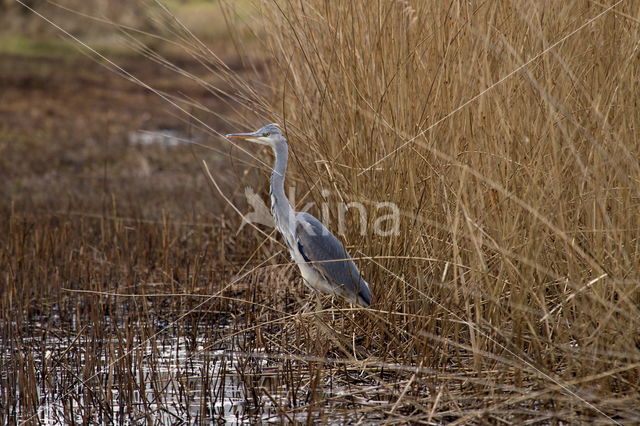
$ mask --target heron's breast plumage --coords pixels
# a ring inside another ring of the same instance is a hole
[[[328,280],[311,265],[300,250],[295,240],[295,236],[288,227],[287,219],[282,217],[278,210],[275,198],[271,189],[270,191],[271,205],[271,210],[274,220],[276,228],[282,236],[288,248],[292,260],[297,264],[306,285],[312,289],[318,291],[331,294],[337,294],[335,286],[331,285]]]

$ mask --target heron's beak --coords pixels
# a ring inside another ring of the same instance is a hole
[[[226,138],[231,139],[250,139],[258,137],[258,134],[255,132],[251,132],[249,133],[236,133],[228,134],[227,133]]]

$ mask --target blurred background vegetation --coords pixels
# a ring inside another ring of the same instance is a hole
[[[244,26],[255,13],[248,2],[192,1],[151,2],[141,1],[87,1],[68,0],[58,2],[40,1],[25,2],[35,13],[12,1],[3,1],[0,16],[0,77],[1,95],[0,148],[3,153],[0,171],[5,183],[0,189],[3,209],[14,207],[21,211],[42,211],[79,210],[89,215],[102,208],[104,197],[127,201],[142,196],[146,203],[122,203],[122,209],[139,208],[156,218],[163,211],[187,210],[192,220],[194,211],[203,212],[211,221],[226,205],[210,197],[193,197],[194,192],[208,191],[208,185],[199,169],[198,155],[208,150],[186,143],[173,150],[170,158],[161,146],[135,146],[136,132],[167,132],[202,143],[212,136],[192,120],[199,114],[214,128],[225,128],[228,122],[239,119],[231,105],[236,102],[227,95],[211,92],[207,85],[232,92],[236,90],[223,77],[217,76],[201,53],[184,49],[184,28],[175,25],[179,21],[196,37],[223,57],[238,74],[253,79],[262,78],[250,53],[239,55],[237,40],[250,43],[253,36]],[[123,69],[178,102],[192,117],[180,116],[175,108],[156,94],[122,75]],[[234,174],[246,176],[247,170],[219,173],[225,189],[241,195],[245,179],[230,187],[225,182],[235,181]],[[185,203],[163,202],[168,197],[156,195],[168,189],[185,198]],[[180,75],[158,57],[166,58],[189,74]],[[94,53],[62,33],[61,28],[99,53]],[[212,155],[211,160],[229,168],[224,156]],[[184,99],[198,100],[199,106],[186,104]],[[204,203],[206,208],[194,209],[194,203]],[[127,185],[108,183],[127,181]],[[56,28],[41,16],[61,27]],[[246,61],[253,62],[251,70]]]

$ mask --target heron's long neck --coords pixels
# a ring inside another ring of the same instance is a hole
[[[285,194],[284,187],[285,176],[288,159],[288,149],[287,145],[277,145],[273,148],[275,156],[275,164],[271,175],[270,188],[270,192],[272,204],[271,209],[278,227],[281,232],[285,229],[289,229],[289,226],[285,226],[292,220],[293,211],[289,202]]]

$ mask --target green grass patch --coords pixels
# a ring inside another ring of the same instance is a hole
[[[58,56],[78,54],[78,50],[73,42],[59,38],[42,39],[20,36],[5,36],[0,39],[0,53],[7,54],[12,54],[28,56]]]

